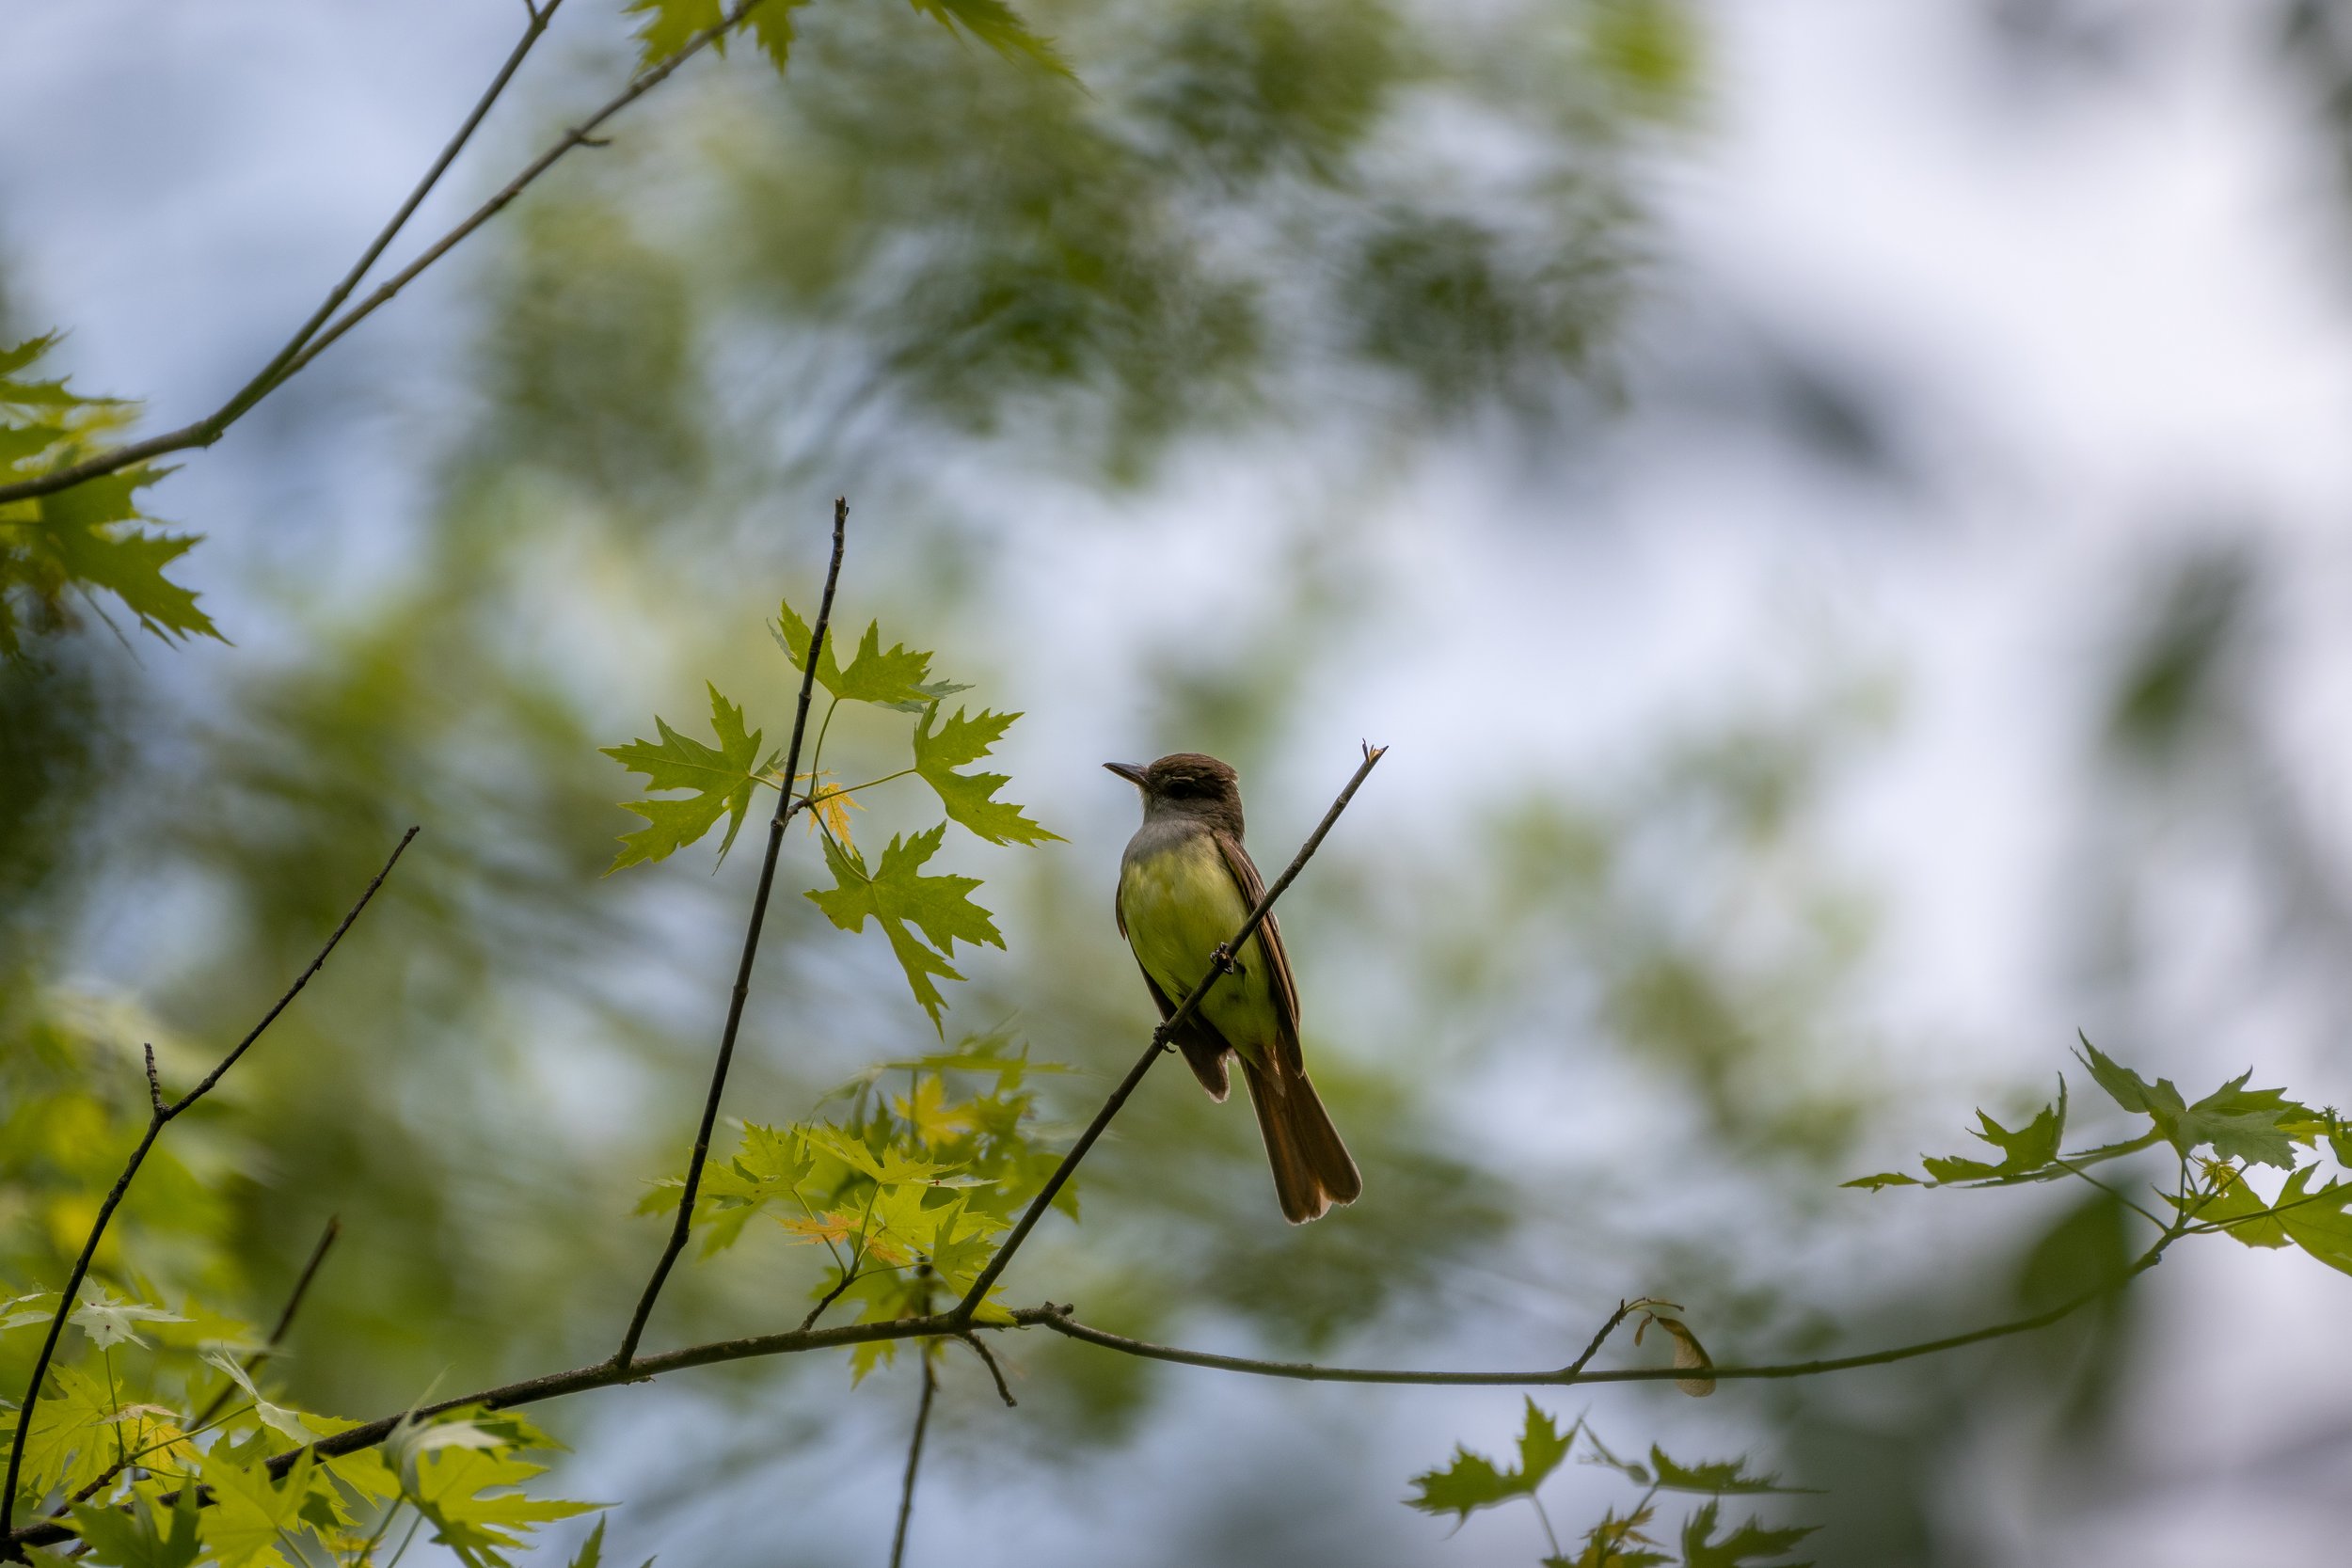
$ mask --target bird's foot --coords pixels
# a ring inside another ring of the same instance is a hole
[[[1244,974],[1245,970],[1236,958],[1230,944],[1220,942],[1213,952],[1213,961],[1220,973],[1229,975],[1238,975]]]

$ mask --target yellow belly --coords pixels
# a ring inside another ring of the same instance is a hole
[[[1174,1006],[1203,977],[1216,946],[1231,938],[1249,911],[1214,842],[1203,833],[1122,865],[1119,904],[1131,945],[1146,972]],[[1279,1037],[1271,976],[1262,943],[1254,935],[1239,956],[1244,973],[1222,977],[1202,1003],[1200,1013],[1236,1050],[1254,1062],[1263,1062],[1265,1049]]]

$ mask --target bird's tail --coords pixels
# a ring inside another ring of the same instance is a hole
[[[1363,1186],[1359,1169],[1333,1126],[1313,1087],[1303,1072],[1285,1073],[1279,1065],[1269,1073],[1243,1057],[1241,1063],[1271,1165],[1282,1212],[1293,1225],[1318,1219],[1335,1204],[1350,1204],[1359,1196]]]

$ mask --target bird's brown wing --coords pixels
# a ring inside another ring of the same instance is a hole
[[[1214,1026],[1198,1011],[1171,1037],[1198,1079],[1213,1100],[1222,1102],[1231,1091],[1227,1059],[1233,1048]],[[1164,1022],[1175,1010],[1175,1004],[1168,997],[1137,958],[1138,969]],[[1128,937],[1122,910],[1115,894],[1114,913],[1121,939]]]
[[[1258,932],[1271,973],[1271,991],[1278,1017],[1279,1065],[1289,1078],[1304,1075],[1299,1035],[1299,998],[1276,919],[1270,912]],[[1263,878],[1239,839],[1221,830],[1214,832],[1214,839],[1240,891],[1246,907],[1254,910],[1265,892]]]

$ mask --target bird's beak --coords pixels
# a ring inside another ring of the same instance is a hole
[[[1147,768],[1140,765],[1112,762],[1102,765],[1108,770],[1140,787],[1146,786]]]

